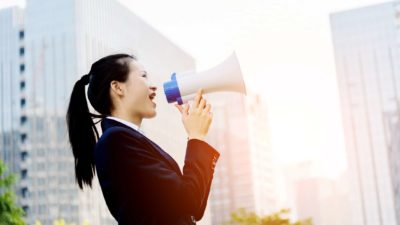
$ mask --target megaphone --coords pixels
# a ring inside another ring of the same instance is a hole
[[[220,64],[208,70],[198,73],[191,71],[187,71],[180,74],[173,73],[171,76],[171,80],[164,83],[163,86],[168,103],[172,103],[176,102],[180,105],[194,98],[198,89],[202,88],[204,93],[209,93],[223,91],[239,92],[246,95],[246,89],[239,63],[235,53],[234,53]]]

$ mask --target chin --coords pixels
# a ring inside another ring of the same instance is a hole
[[[156,117],[157,113],[156,110],[153,111],[146,114],[145,118],[149,118],[148,119]]]

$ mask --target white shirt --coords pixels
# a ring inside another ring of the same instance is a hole
[[[144,131],[143,131],[135,124],[125,120],[118,118],[117,117],[107,116],[106,118],[114,120],[124,124],[130,127],[144,135]]]

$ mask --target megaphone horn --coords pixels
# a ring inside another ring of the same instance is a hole
[[[239,63],[235,53],[234,53],[220,64],[208,70],[198,73],[191,71],[187,71],[179,74],[173,73],[171,76],[171,80],[166,82],[163,84],[164,90],[168,103],[172,103],[177,102],[178,104],[182,104],[194,98],[195,94],[198,89],[202,88],[204,93],[208,93],[224,91],[237,92],[242,93],[246,95],[246,89]]]

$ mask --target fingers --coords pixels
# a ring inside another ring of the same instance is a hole
[[[212,121],[213,113],[211,111],[211,105],[209,104],[207,104],[202,113],[204,115],[209,116],[207,117],[210,123]]]
[[[181,105],[177,104],[175,104],[175,107],[181,112],[179,113],[183,113],[183,107]]]
[[[185,104],[184,109],[183,108],[184,115],[188,115],[189,114],[189,110],[190,106],[189,104]]]
[[[210,113],[211,107],[211,105],[209,104],[207,104],[204,110],[205,113]]]
[[[201,87],[197,92],[196,96],[194,100],[194,106],[196,109],[199,105],[202,98],[203,89],[202,91]]]
[[[203,98],[202,98],[198,106],[198,109],[201,110],[205,107],[206,103],[206,100]]]
[[[188,115],[189,111],[189,104],[184,104],[183,108],[182,105],[176,104],[175,103],[175,107],[180,111],[180,113],[184,116]]]
[[[202,95],[203,94],[203,90],[201,87],[197,92],[194,100],[192,104],[187,103],[183,105],[175,104],[175,106],[180,112],[183,116],[185,116],[189,115],[189,111],[192,106],[193,110],[191,110],[201,114],[203,113],[206,114],[210,114],[211,109],[211,105],[207,103],[206,99],[204,99]]]

